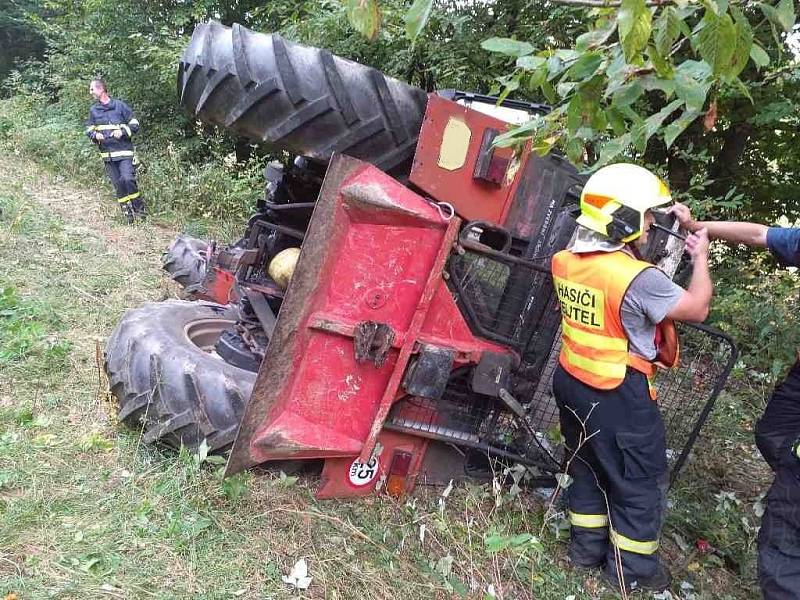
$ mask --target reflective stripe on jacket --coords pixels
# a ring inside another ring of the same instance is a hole
[[[139,131],[139,123],[129,106],[119,99],[112,99],[106,104],[95,102],[90,109],[90,113],[86,123],[86,134],[88,138],[97,144],[102,158],[106,160],[112,160],[133,156],[133,150],[132,135]],[[123,135],[118,139],[112,136],[113,131],[120,131]],[[97,140],[97,133],[103,133],[103,141]]]
[[[656,344],[658,355],[654,362],[629,352],[629,342],[622,323],[621,308],[626,292],[637,275],[647,268],[656,268],[648,263],[636,259],[621,251],[577,254],[565,250],[558,253],[552,258],[552,271],[555,289],[562,310],[562,346],[559,362],[566,371],[584,383],[597,389],[608,390],[617,388],[624,380],[627,367],[630,366],[642,372],[651,380],[656,373],[656,363],[669,367],[677,364],[677,337],[672,321],[665,319],[656,328]],[[651,387],[651,397],[655,393]]]

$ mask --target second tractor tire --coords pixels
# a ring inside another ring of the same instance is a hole
[[[158,442],[174,448],[185,447],[194,451],[205,441],[210,451],[223,451],[233,442],[257,374],[228,364],[212,351],[220,333],[235,324],[236,308],[207,302],[167,301],[149,304],[127,311],[106,343],[105,365],[111,391],[118,401],[120,420],[132,428],[141,430],[145,444]]]
[[[205,279],[207,264],[207,260],[205,255],[208,245],[206,241],[180,234],[170,245],[162,256],[162,268],[180,285],[189,293],[196,291]]]

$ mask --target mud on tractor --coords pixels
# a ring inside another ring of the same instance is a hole
[[[491,458],[503,465],[522,464],[541,484],[561,470],[564,457],[550,382],[558,353],[560,316],[549,273],[549,258],[568,244],[576,226],[569,211],[578,201],[583,178],[563,157],[494,147],[492,141],[510,125],[538,117],[548,107],[452,91],[426,93],[370,68],[282,38],[210,22],[198,26],[179,64],[178,91],[183,108],[202,121],[295,157],[285,164],[271,163],[266,169],[266,190],[240,241],[225,246],[180,236],[166,252],[164,266],[193,299],[151,303],[127,312],[107,342],[106,368],[122,421],[143,433],[144,442],[230,452],[227,474],[274,461],[323,461],[319,497],[360,496],[382,490],[396,496],[410,492],[417,481],[432,483],[488,474]],[[681,467],[736,357],[731,339],[707,327],[682,325],[681,366],[659,374],[657,385],[667,428],[673,479]],[[648,255],[655,262],[674,264],[682,249],[666,232],[651,232]]]

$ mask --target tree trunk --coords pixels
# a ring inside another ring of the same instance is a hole
[[[713,182],[709,187],[710,194],[716,196],[724,196],[735,182],[739,163],[749,143],[754,131],[754,126],[747,122],[739,122],[728,127],[723,136],[723,146],[709,167],[708,176]]]

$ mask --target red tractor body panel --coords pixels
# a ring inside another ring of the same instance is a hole
[[[228,464],[229,473],[266,461],[290,458],[348,458],[338,464],[349,467],[357,455],[367,465],[375,450],[384,420],[394,401],[406,395],[401,383],[409,361],[424,343],[453,351],[453,365],[476,364],[484,352],[512,354],[508,348],[475,337],[468,328],[444,282],[443,272],[461,224],[457,217],[447,220],[437,207],[374,167],[342,155],[331,162],[290,284]]]
[[[431,93],[429,100],[410,177],[410,181],[438,201],[451,204],[458,215],[467,221],[486,221],[497,224],[503,224],[509,212],[529,151],[516,156],[511,148],[490,148],[495,135],[507,131],[509,123]]]

